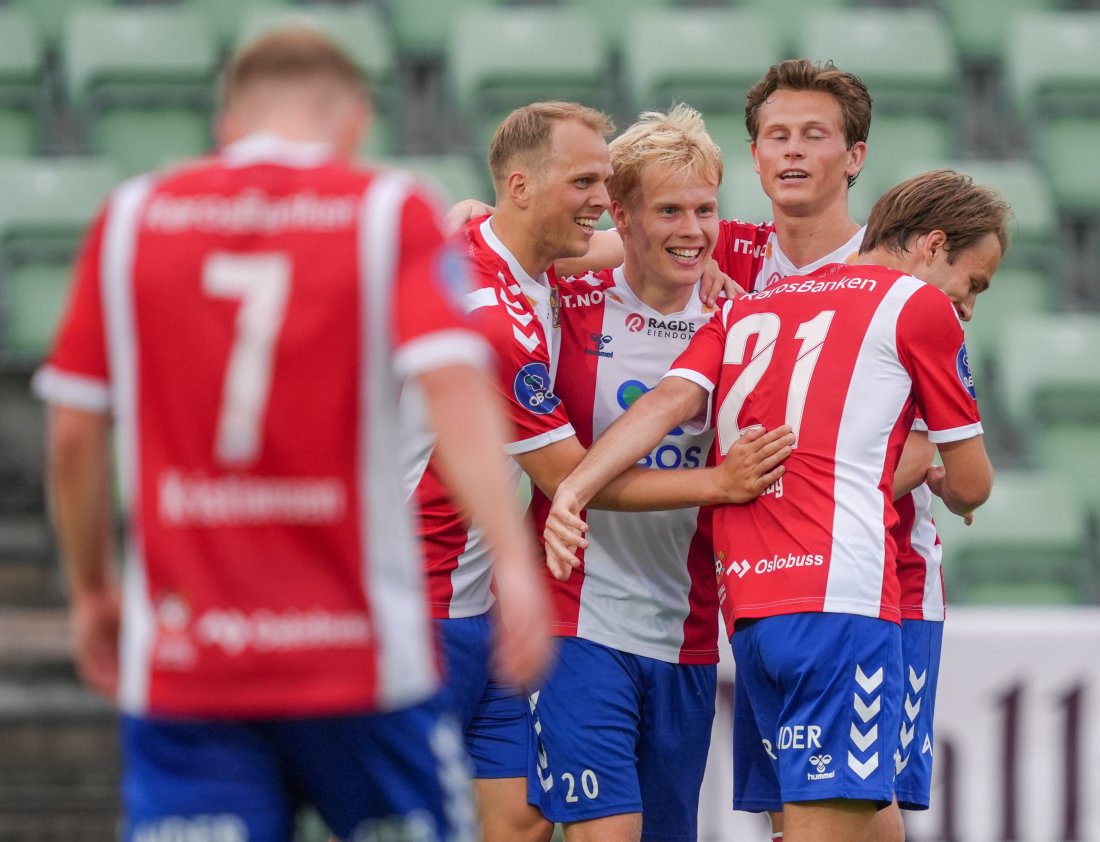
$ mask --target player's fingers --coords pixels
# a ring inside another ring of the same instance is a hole
[[[770,448],[769,450],[757,464],[757,470],[761,472],[770,472],[783,462],[790,456],[792,449],[789,445],[782,445],[776,448]]]
[[[972,525],[974,520],[974,516],[973,512],[971,512],[966,514],[963,518],[964,522],[964,525],[968,526]]]
[[[764,492],[767,488],[773,484],[782,476],[785,471],[785,467],[779,466],[760,477],[756,482],[756,494],[758,495]]]

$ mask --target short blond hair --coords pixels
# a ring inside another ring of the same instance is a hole
[[[361,70],[344,51],[325,35],[309,27],[300,25],[289,25],[269,31],[243,46],[229,61],[224,72],[221,91],[223,106],[230,106],[247,89],[258,83],[326,80],[334,82],[364,97],[368,95],[366,80]]]
[[[700,112],[683,103],[674,106],[670,113],[646,112],[609,145],[613,173],[607,189],[612,199],[626,206],[635,200],[640,189],[643,169],[652,165],[667,165],[698,174],[705,182],[719,186],[723,176],[723,165],[720,149],[707,132]]]
[[[522,158],[528,167],[539,168],[544,164],[550,149],[551,130],[555,122],[571,120],[579,122],[606,138],[614,132],[614,125],[610,117],[596,109],[576,103],[559,101],[545,101],[530,104],[514,110],[497,127],[490,144],[488,163],[495,186],[500,189],[517,159]]]

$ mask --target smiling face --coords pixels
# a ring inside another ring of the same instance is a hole
[[[562,258],[583,256],[587,252],[597,221],[611,203],[606,188],[612,172],[607,144],[600,134],[577,120],[558,120],[553,123],[549,151],[538,172],[532,174],[529,186],[530,231],[536,240],[536,251],[547,264]]]
[[[642,169],[639,189],[626,205],[616,201],[612,208],[612,214],[624,242],[626,279],[641,299],[654,308],[667,312],[683,309],[711,256],[718,237],[717,185],[709,182],[693,168],[663,164],[651,164]]]
[[[942,231],[933,231],[918,242],[918,252],[921,258],[920,264],[911,271],[913,275],[942,290],[951,300],[961,320],[968,323],[973,316],[976,296],[987,289],[1002,257],[1001,244],[996,234],[989,233],[965,249],[953,252],[943,248],[946,238]]]
[[[780,213],[792,216],[811,216],[821,214],[838,205],[847,206],[848,177],[858,173],[866,156],[866,143],[858,142],[847,148],[840,105],[832,95],[818,91],[798,91],[780,88],[766,100],[760,109],[758,134],[752,146],[754,161],[764,190]]]

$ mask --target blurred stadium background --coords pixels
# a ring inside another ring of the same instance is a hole
[[[556,0],[381,0],[327,4],[258,0],[9,0],[0,3],[0,842],[113,839],[118,770],[110,710],[78,688],[68,655],[62,592],[44,506],[41,411],[28,394],[28,377],[47,347],[68,286],[68,267],[83,228],[107,193],[122,177],[210,149],[216,73],[229,46],[291,16],[328,30],[360,62],[375,91],[378,120],[361,156],[418,170],[450,197],[492,198],[484,158],[492,128],[511,107],[542,97],[576,99],[604,108],[624,127],[641,110],[681,99],[701,109],[727,157],[722,215],[757,220],[769,218],[768,203],[753,172],[743,122],[743,92],[771,63],[790,56],[832,60],[866,80],[875,102],[868,164],[850,197],[860,220],[884,189],[917,172],[948,163],[1003,191],[1016,210],[1015,242],[967,334],[998,485],[970,530],[942,517],[950,603],[994,607],[959,613],[975,647],[1009,615],[1049,630],[1066,617],[1086,618],[1087,640],[1072,627],[1049,643],[1052,652],[1100,643],[1095,610],[1100,594],[1100,0]],[[1041,834],[1032,837],[1020,822],[990,826],[988,839],[1097,839],[1097,823],[1078,807],[1072,821],[1037,821]],[[1063,770],[1100,761],[1095,735],[1074,719],[1085,748],[1052,764]],[[921,838],[969,839],[940,818]],[[1084,687],[1072,667],[1054,686]],[[303,840],[319,837],[312,825],[302,829]]]

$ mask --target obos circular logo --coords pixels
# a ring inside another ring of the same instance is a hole
[[[645,327],[645,320],[642,315],[635,313],[631,313],[626,318],[625,325],[630,332],[639,332]]]
[[[622,409],[627,410],[643,395],[650,390],[644,383],[638,380],[631,379],[622,383],[618,389],[616,395],[618,404]],[[680,427],[676,427],[668,434],[673,435],[681,435],[683,432]]]
[[[551,379],[546,364],[539,362],[525,364],[517,373],[514,380],[513,389],[517,402],[532,412],[539,415],[550,414],[562,401],[551,391]]]
[[[964,387],[972,398],[976,398],[976,390],[968,359],[968,353],[964,342],[957,353],[956,360],[956,366],[958,375]]]

